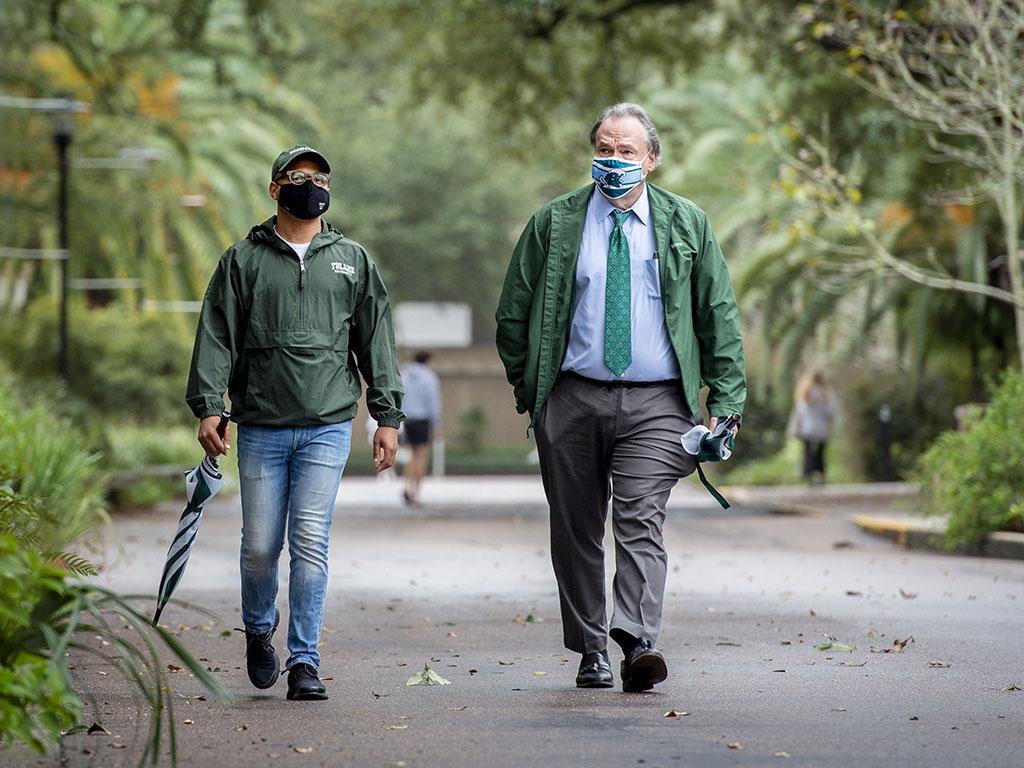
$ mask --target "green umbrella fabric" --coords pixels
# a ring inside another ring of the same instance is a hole
[[[157,624],[164,608],[183,575],[198,533],[204,509],[225,484],[216,458],[206,456],[199,465],[187,473],[185,478],[187,503],[181,514],[175,535],[169,547],[160,583],[153,625]],[[222,435],[227,424],[227,414],[223,414],[218,430]]]
[[[701,464],[705,462],[719,462],[729,459],[735,444],[733,429],[739,426],[741,418],[737,412],[718,422],[714,431],[702,425],[695,426],[680,437],[684,451],[696,457],[698,476],[704,486],[725,510],[732,506],[710,482],[703,471]]]

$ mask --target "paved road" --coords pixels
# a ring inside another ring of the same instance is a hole
[[[212,625],[177,608],[164,616],[236,697],[228,703],[181,698],[176,710],[182,766],[403,766],[428,768],[758,766],[1024,766],[1024,692],[1005,689],[1024,685],[1024,563],[906,552],[859,532],[845,517],[866,503],[832,502],[820,515],[782,516],[741,509],[718,513],[702,503],[676,504],[667,527],[670,567],[665,627],[660,643],[669,661],[671,678],[650,694],[576,690],[571,684],[579,658],[562,650],[543,508],[520,503],[515,514],[470,514],[466,504],[407,518],[395,507],[339,508],[332,543],[332,571],[322,664],[332,698],[326,703],[286,702],[284,679],[268,694],[257,694],[244,679],[241,637],[219,634],[237,624],[237,505],[232,499],[212,507],[180,595],[220,611],[224,623]],[[87,766],[135,765],[141,736],[125,690],[93,660],[76,659],[78,678],[98,692],[98,715],[111,734],[64,740],[69,766],[83,747]],[[103,583],[131,592],[153,589],[175,513],[149,513],[117,519]],[[406,678],[426,663],[453,682],[449,687],[405,687]],[[58,765],[57,756],[39,760],[11,750],[0,756],[0,765]],[[857,647],[852,654],[814,650],[827,633]],[[201,695],[196,681],[179,672],[169,676],[177,694]],[[880,653],[911,637],[902,653]],[[684,718],[663,717],[670,708],[690,713]],[[515,621],[531,613],[543,622]]]

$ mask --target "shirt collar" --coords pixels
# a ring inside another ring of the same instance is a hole
[[[615,208],[607,198],[595,187],[592,199],[592,210],[597,220],[603,220],[619,209]],[[650,206],[646,182],[643,182],[643,190],[640,196],[630,209],[644,226],[648,226],[650,219]]]

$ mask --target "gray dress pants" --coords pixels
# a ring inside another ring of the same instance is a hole
[[[550,509],[551,555],[559,590],[565,647],[582,654],[606,649],[609,629],[620,629],[655,644],[660,628],[668,560],[662,533],[668,496],[678,480],[696,470],[695,458],[684,451],[679,437],[697,423],[685,402],[679,382],[629,386],[602,383],[562,374],[544,405],[535,430],[543,482]],[[610,628],[606,616],[604,551],[603,545],[609,498],[612,502],[612,516],[616,553],[616,569],[613,584],[614,609]]]

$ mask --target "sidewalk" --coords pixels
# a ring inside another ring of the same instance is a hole
[[[440,515],[493,517],[513,514],[546,515],[547,505],[540,476],[517,476],[427,477],[422,487],[423,508],[409,508],[402,502],[402,478],[347,477],[343,480],[336,503],[337,508],[352,516],[378,516],[404,510],[410,516],[436,516]],[[894,500],[912,497],[918,491],[912,483],[869,483],[811,487],[800,485],[764,486],[721,486],[722,493],[738,510],[774,514],[814,514],[836,503],[856,501],[885,507]],[[668,504],[668,510],[721,511],[720,507],[693,476],[681,482],[674,488]]]

